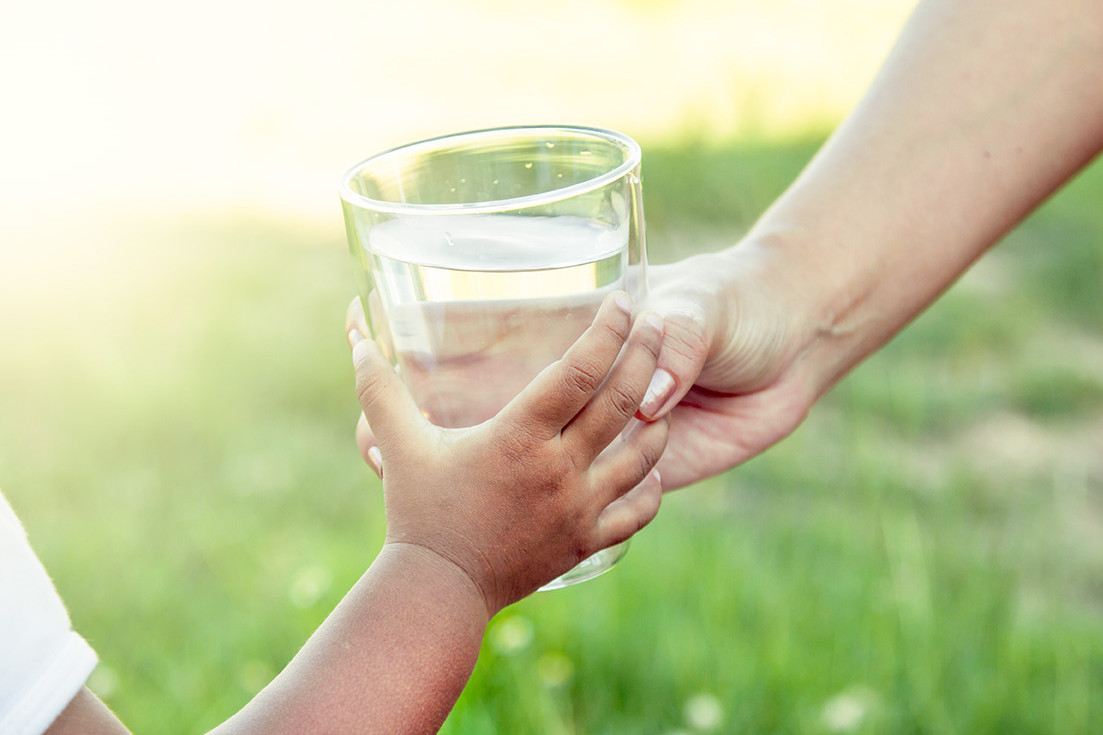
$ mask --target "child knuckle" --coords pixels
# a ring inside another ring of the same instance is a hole
[[[639,457],[642,471],[640,477],[645,477],[650,470],[655,467],[661,457],[664,447],[655,443],[648,442],[643,444],[639,448]]]
[[[656,361],[659,359],[662,349],[662,342],[658,339],[646,339],[641,341],[640,348],[645,351],[652,360]]]
[[[627,340],[629,334],[630,326],[629,322],[619,320],[614,322],[608,322],[603,325],[605,334],[610,336],[616,343],[621,344]]]
[[[642,396],[641,392],[621,385],[608,385],[608,401],[618,417],[630,417],[634,415],[639,406]]]
[[[498,432],[498,443],[499,451],[507,461],[519,463],[531,461],[539,443],[538,439],[527,424],[519,422],[503,428]]]
[[[603,379],[602,371],[591,362],[583,360],[569,362],[566,366],[564,380],[569,390],[586,395],[592,394],[600,385]]]
[[[386,380],[376,375],[372,375],[358,374],[356,380],[356,391],[358,399],[362,407],[367,410],[381,399],[386,389]]]

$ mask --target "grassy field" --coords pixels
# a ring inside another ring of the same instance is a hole
[[[530,597],[493,620],[475,676],[444,729],[448,733],[961,733],[1093,733],[1103,719],[1103,180],[1098,164],[1025,224],[902,335],[838,386],[789,440],[728,474],[666,497],[662,511],[614,571],[583,586]],[[11,320],[0,369],[0,482],[69,606],[72,618],[103,660],[90,683],[137,733],[197,733],[233,713],[281,668],[370,562],[383,537],[380,487],[356,455],[352,432],[356,414],[342,317],[354,283],[334,206],[334,227],[323,234],[271,221],[154,222],[141,231],[144,242],[57,267],[50,296],[12,282],[0,295],[0,310]],[[811,142],[779,146],[644,148],[651,259],[659,262],[735,240],[816,149]]]

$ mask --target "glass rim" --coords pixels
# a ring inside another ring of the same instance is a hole
[[[638,143],[625,134],[606,128],[571,125],[515,125],[466,131],[427,138],[403,144],[376,153],[351,166],[341,178],[339,192],[342,200],[365,209],[390,214],[445,215],[449,214],[480,213],[519,209],[563,200],[598,189],[620,178],[639,165],[642,159],[642,152]],[[615,145],[627,153],[626,160],[614,168],[583,181],[538,193],[509,198],[474,202],[423,204],[375,199],[353,191],[349,182],[366,167],[394,153],[421,148],[430,149],[449,141],[492,139],[506,133],[545,133],[554,131],[573,134],[584,134]]]

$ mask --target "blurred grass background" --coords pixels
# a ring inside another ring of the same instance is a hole
[[[90,683],[135,732],[195,733],[233,713],[281,668],[370,562],[383,537],[382,495],[354,449],[355,406],[342,318],[354,286],[333,189],[341,168],[384,144],[470,125],[565,118],[617,127],[642,138],[650,258],[656,263],[732,243],[797,173],[874,68],[908,4],[787,2],[596,3],[550,25],[597,13],[642,41],[618,73],[605,57],[568,61],[564,79],[544,95],[500,100],[475,92],[434,118],[429,85],[384,109],[392,120],[371,127],[371,113],[332,81],[307,99],[319,107],[286,116],[309,80],[351,73],[320,62],[268,97],[240,93],[273,118],[266,139],[248,125],[205,148],[191,140],[192,166],[173,158],[151,193],[147,158],[156,136],[127,146],[122,133],[81,165],[120,166],[101,192],[89,167],[63,181],[9,175],[4,189],[27,199],[6,217],[0,295],[0,482],[101,664]],[[615,570],[591,583],[526,599],[493,620],[476,673],[443,731],[450,733],[1092,733],[1103,720],[1103,212],[1103,168],[1097,163],[1014,233],[903,334],[839,385],[791,438],[740,469],[665,498],[663,510]],[[476,23],[442,41],[492,40],[543,15],[484,0],[459,5]],[[640,76],[655,89],[640,106],[621,109],[574,76],[589,67],[615,81]],[[666,35],[672,50],[702,46],[692,29],[721,46],[713,67],[691,58],[710,86],[652,61]],[[282,37],[264,30],[302,21],[289,9],[248,26],[248,6],[231,2],[226,47]],[[431,80],[431,70],[387,64],[364,17],[364,59],[390,92]],[[513,70],[477,65],[491,91],[530,89],[540,60]],[[172,93],[209,108],[183,116],[224,132],[213,120],[252,113],[177,86]],[[45,167],[64,170],[83,133],[36,141]],[[356,108],[363,134],[341,128],[322,146],[311,136],[344,107]],[[330,2],[300,32],[338,22],[349,6]],[[98,141],[124,113],[92,109]],[[215,70],[190,57],[202,84],[219,85]],[[116,78],[115,102],[140,81]],[[28,131],[36,113],[29,97],[21,112]],[[646,117],[667,90],[674,103]],[[555,34],[545,30],[532,43],[556,45]],[[245,137],[254,147],[226,156]],[[266,204],[252,195],[277,188]]]

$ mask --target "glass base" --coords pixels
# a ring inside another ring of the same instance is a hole
[[[624,556],[628,548],[629,542],[625,541],[594,554],[581,562],[577,566],[540,588],[539,591],[548,591],[562,588],[592,579],[607,571]]]

